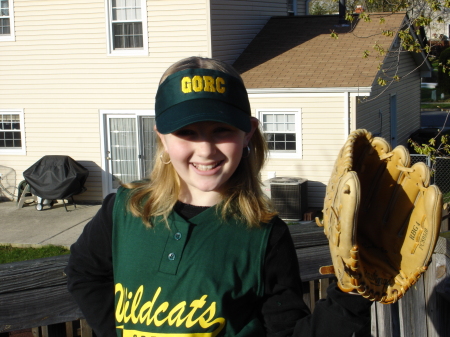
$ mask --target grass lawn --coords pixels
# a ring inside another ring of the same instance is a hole
[[[428,102],[426,103],[422,103],[421,105],[421,109],[442,109],[447,110],[445,109],[450,109],[450,102]]]
[[[64,247],[51,245],[45,246],[41,248],[23,248],[13,247],[9,245],[2,245],[0,248],[0,264],[16,262],[48,257],[63,255],[71,253],[70,251]]]

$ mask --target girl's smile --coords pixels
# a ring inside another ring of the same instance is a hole
[[[179,200],[185,203],[201,206],[213,206],[220,200],[220,194],[225,182],[232,176],[239,164],[242,157],[243,150],[247,145],[257,125],[256,118],[252,123],[253,129],[248,133],[225,123],[208,121],[191,124],[169,134],[158,134],[180,179],[181,189]]]

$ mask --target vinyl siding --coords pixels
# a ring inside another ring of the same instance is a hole
[[[357,105],[357,113],[356,128],[363,128],[390,141],[391,137],[390,123],[390,96],[395,94],[397,98],[397,145],[407,145],[407,141],[412,132],[420,128],[420,72],[415,68],[417,67],[410,53],[402,53],[398,69],[398,73],[400,77],[407,75],[397,82],[393,82],[390,86],[381,87],[377,84],[375,79],[373,86],[374,89],[370,97],[363,98],[362,102]]]
[[[17,184],[23,179],[23,171],[45,155],[68,155],[89,169],[90,175],[86,184],[87,191],[75,199],[80,200],[99,200],[103,199],[101,178],[102,172],[102,161],[99,111],[104,109],[125,110],[153,110],[155,93],[160,76],[169,65],[182,58],[194,55],[209,56],[207,0],[177,1],[147,1],[149,51],[148,56],[107,56],[107,46],[105,4],[104,0],[51,1],[14,0],[16,42],[0,42],[0,61],[2,65],[2,80],[0,84],[0,109],[24,109],[26,147],[27,155],[0,155],[0,164],[15,169]]]
[[[276,177],[295,177],[308,179],[308,206],[322,208],[326,188],[335,159],[345,139],[344,130],[344,95],[339,95],[331,97],[326,95],[316,96],[306,94],[301,96],[281,97],[276,98],[259,95],[250,95],[251,108],[254,114],[261,109],[301,109],[302,119],[302,158],[292,159],[269,158],[261,173],[262,180],[266,180],[271,172],[276,172]]]
[[[297,0],[297,15],[307,15],[307,10],[308,4],[306,0]]]
[[[287,16],[287,0],[211,0],[211,34],[212,56],[228,63],[232,64],[266,23],[271,16]]]

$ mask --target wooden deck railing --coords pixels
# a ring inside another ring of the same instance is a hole
[[[0,333],[30,328],[34,328],[34,336],[50,336],[47,327],[53,324],[66,322],[66,337],[74,336],[72,322],[81,321],[78,335],[85,337],[92,336],[92,331],[82,318],[82,314],[66,289],[66,277],[63,271],[68,259],[68,255],[57,257],[0,265]],[[377,337],[450,337],[450,303],[440,295],[440,285],[450,278],[450,232],[445,232],[440,238],[428,271],[398,303],[393,305],[384,305],[377,303],[372,306],[372,336]],[[323,229],[312,223],[298,225],[291,225],[290,229],[296,249],[305,292],[304,299],[312,311],[316,301],[325,297],[329,279],[324,279],[318,272],[319,266],[331,264],[327,240],[323,233]]]

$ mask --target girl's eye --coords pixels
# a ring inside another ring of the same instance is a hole
[[[181,130],[177,130],[174,134],[177,136],[182,137],[191,136],[195,134],[196,133],[192,130],[188,129],[179,129]]]
[[[230,132],[232,131],[231,128],[225,127],[219,127],[215,129],[214,132],[217,133],[221,133]]]

